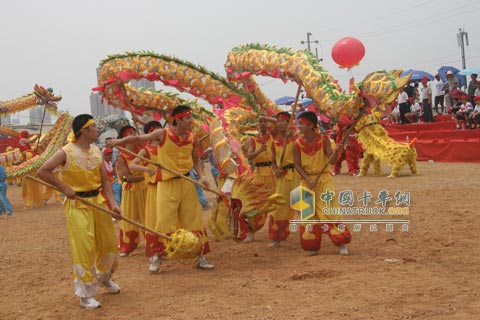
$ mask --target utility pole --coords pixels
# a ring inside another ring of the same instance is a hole
[[[307,44],[307,47],[310,52],[312,52],[310,43],[316,43],[318,46],[319,42],[318,40],[310,40],[310,38],[312,35],[312,33],[308,32],[307,33],[307,41],[301,41],[301,44]],[[317,61],[321,61],[324,59],[320,58],[319,60],[318,55],[318,51],[316,47],[315,49],[315,53],[317,60]]]
[[[462,69],[464,69],[466,68],[465,57],[465,42],[468,47],[469,46],[468,39],[468,33],[464,31],[464,29],[463,28],[459,28],[459,33],[457,33],[457,41],[459,46],[461,50],[462,62]]]

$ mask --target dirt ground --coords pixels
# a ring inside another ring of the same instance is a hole
[[[81,310],[72,288],[72,269],[64,214],[61,205],[50,203],[42,209],[24,209],[21,197],[21,187],[9,186],[8,195],[14,206],[14,219],[0,218],[0,319],[474,319],[478,319],[480,310],[480,247],[478,239],[480,224],[478,216],[480,181],[478,177],[479,164],[460,164],[420,162],[418,176],[408,176],[405,170],[400,178],[386,178],[388,168],[383,168],[384,176],[355,178],[344,174],[334,177],[336,191],[351,189],[357,197],[366,189],[376,197],[380,190],[410,192],[411,203],[409,216],[393,217],[411,220],[408,231],[401,231],[401,225],[394,225],[394,232],[386,232],[384,224],[378,224],[376,232],[369,230],[370,225],[364,224],[360,232],[354,232],[349,256],[339,256],[336,248],[325,235],[320,255],[309,257],[300,249],[298,236],[295,232],[281,248],[268,248],[265,227],[256,236],[257,242],[245,244],[232,241],[218,242],[211,239],[212,251],[208,258],[217,266],[214,271],[202,271],[170,261],[163,263],[160,274],[150,275],[143,245],[128,257],[120,259],[120,268],[113,278],[122,288],[120,295],[109,295],[103,292],[97,297],[104,307],[96,310]],[[205,221],[210,212],[204,211]]]

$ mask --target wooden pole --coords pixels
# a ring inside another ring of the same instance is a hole
[[[294,122],[298,100],[300,95],[302,86],[300,85],[299,84],[296,94],[295,100],[293,105],[292,112],[289,122],[286,132],[285,141],[285,143],[283,147],[281,157],[280,156],[279,169],[281,170],[283,166],[283,162],[285,155],[286,149],[288,142],[288,135],[292,128]]]
[[[218,191],[205,186],[201,183],[189,177],[185,176],[181,173],[175,170],[166,167],[157,162],[151,160],[137,154],[131,151],[119,146],[115,146],[121,151],[127,153],[140,159],[158,167],[175,175],[180,178],[184,179],[198,185],[204,189],[217,195],[223,198],[227,197],[229,196]]]
[[[328,159],[326,163],[323,167],[319,174],[317,175],[315,181],[316,179],[317,183],[320,177],[324,172],[324,171],[337,152],[339,145],[342,149],[346,140],[350,134],[354,129],[358,121],[357,119],[346,131],[342,137],[342,138],[339,144],[337,144],[337,146]]]
[[[173,239],[165,234],[160,233],[141,224],[124,216],[120,216],[120,220],[121,219],[144,230],[149,232],[169,241]],[[109,214],[114,217],[119,216],[114,212],[104,207],[97,204],[91,202],[85,199],[80,197],[76,197],[74,201],[79,201],[87,205]],[[26,177],[53,189],[61,193],[62,191],[55,186],[33,176],[27,175]]]

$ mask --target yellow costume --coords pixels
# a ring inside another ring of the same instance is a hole
[[[25,175],[22,179],[22,197],[26,208],[37,207],[43,207],[44,205],[42,187],[42,185],[38,183],[31,179],[27,179]],[[27,150],[24,154],[25,158],[25,161],[30,159],[36,155],[32,152]]]
[[[80,297],[90,297],[95,296],[98,290],[98,284],[109,280],[113,272],[117,267],[117,245],[112,221],[109,215],[79,201],[67,199],[64,204],[67,225],[74,266],[74,290],[76,295]],[[61,171],[61,179],[76,192],[77,197],[81,197],[93,203],[107,207],[106,201],[98,191],[101,185],[101,170],[102,159],[100,150],[92,145],[88,151],[79,148],[70,142],[62,148],[66,155],[66,162]]]
[[[332,177],[330,173],[331,165],[327,166],[322,173],[320,172],[328,161],[328,158],[325,151],[326,142],[327,137],[317,133],[315,138],[311,143],[307,143],[303,137],[296,139],[295,144],[300,151],[301,157],[301,165],[306,174],[311,178],[315,179],[321,173],[316,186],[313,191],[315,194],[315,214],[311,219],[317,220],[338,219],[342,219],[342,216],[334,215],[325,215],[321,212],[326,206],[326,201],[320,197],[327,189],[334,194],[335,191]],[[309,232],[304,224],[300,226],[300,241],[302,249],[309,251],[317,251],[320,249],[321,237],[322,232],[327,233],[334,244],[339,245],[343,245],[349,243],[351,239],[350,233],[346,227],[342,230],[338,229],[337,224],[317,224],[311,224],[312,228]],[[338,207],[337,198],[333,196],[328,207]],[[302,180],[301,185],[308,188],[306,182]]]
[[[276,183],[276,179],[271,165],[272,157],[272,150],[273,138],[271,134],[267,132],[265,135],[259,135],[252,139],[252,146],[253,152],[257,151],[263,144],[266,146],[266,150],[257,155],[254,160],[254,168],[255,183],[263,185],[266,189],[270,190],[270,194],[274,194]],[[247,225],[246,232],[255,232],[259,230],[264,226],[268,212],[262,214],[258,214],[253,217],[247,217]],[[244,236],[242,231],[242,239]]]
[[[151,176],[148,172],[144,172],[145,178],[147,185],[145,209],[145,226],[152,229],[155,229],[157,220],[157,183],[156,179],[157,177],[155,174]],[[161,243],[158,236],[153,234],[147,231],[145,232],[146,248],[146,253],[147,257],[158,256],[161,254]],[[149,159],[153,161],[157,162],[157,153],[158,147],[149,145],[144,148],[146,152],[145,158]],[[158,168],[157,166],[150,164],[146,165],[150,168],[157,170]]]
[[[274,152],[276,157],[277,167],[282,169],[283,175],[277,179],[276,184],[275,193],[281,194],[287,204],[286,206],[278,206],[270,217],[269,226],[269,238],[273,241],[285,241],[289,234],[289,220],[293,219],[295,214],[294,210],[290,207],[290,192],[299,185],[299,177],[294,168],[293,151],[293,142],[289,138],[282,163],[280,163],[282,153],[285,143],[285,139],[283,138],[277,137],[272,144],[272,152]]]
[[[143,225],[145,224],[145,209],[147,185],[145,181],[137,182],[128,182],[122,181],[122,194],[121,205],[122,215]],[[140,240],[139,235],[141,229],[129,223],[124,220],[120,220],[119,224],[120,230],[120,252],[128,254],[136,249]],[[123,157],[128,167],[133,160],[134,156],[122,153],[120,153],[119,157]],[[131,173],[135,175],[142,175],[142,173]]]
[[[209,252],[209,246],[207,241],[202,218],[202,210],[195,189],[194,184],[171,173],[160,169],[157,175],[157,203],[162,205],[157,205],[157,220],[155,229],[164,234],[171,234],[181,227],[196,234],[204,242],[204,254]],[[194,137],[192,133],[188,132],[185,140],[176,135],[172,128],[164,130],[164,137],[163,144],[159,145],[157,157],[158,161],[164,166],[188,176],[193,167],[193,161],[192,154],[194,143]],[[162,239],[161,255],[165,255],[166,240]]]

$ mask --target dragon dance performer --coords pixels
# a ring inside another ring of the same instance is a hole
[[[30,179],[27,179],[25,175],[22,179],[22,196],[24,203],[25,207],[29,208],[34,207],[42,207],[44,206],[42,185]],[[18,141],[20,152],[22,153],[23,161],[27,161],[38,154],[32,149],[31,144],[34,143],[30,138],[28,131],[24,130],[19,134]]]
[[[164,166],[187,176],[193,167],[198,172],[200,183],[209,186],[198,156],[199,144],[191,130],[193,118],[190,107],[181,105],[174,108],[171,113],[172,127],[165,129],[159,129],[147,134],[110,140],[107,144],[111,147],[116,145],[138,143],[148,141],[158,141],[157,161]],[[157,174],[157,203],[162,205],[157,206],[157,219],[155,229],[159,232],[170,235],[179,228],[183,228],[196,234],[204,244],[203,254],[207,254],[210,250],[202,218],[202,211],[193,183],[184,179],[165,170],[160,169]],[[214,265],[210,264],[204,256],[197,262],[197,269],[213,269]],[[166,241],[162,239],[160,255],[165,257]]]
[[[254,162],[254,168],[255,182],[263,185],[271,191],[270,193],[273,194],[275,190],[275,175],[272,169],[272,151],[273,137],[268,130],[268,120],[262,116],[259,119],[259,127],[260,131],[258,135],[250,139],[246,143],[246,154],[248,159]],[[247,233],[243,242],[250,242],[254,241],[254,236],[255,232],[261,229],[265,223],[267,215],[267,213],[258,215],[253,218],[247,218],[249,219],[248,223],[244,224],[242,228],[242,233]]]
[[[75,200],[76,197],[87,199],[96,205],[107,206],[106,201],[108,201],[111,210],[117,213],[119,219],[121,212],[116,202],[102,161],[101,152],[96,146],[92,145],[98,138],[98,130],[91,115],[83,114],[74,118],[72,126],[74,136],[74,140],[59,150],[38,170],[37,175],[43,180],[59,188],[65,195],[67,199],[64,206],[71,250],[72,250],[74,277],[74,293],[80,297],[80,306],[89,309],[97,308],[102,305],[94,298],[98,292],[98,283],[106,289],[108,293],[115,294],[120,292],[120,287],[111,280],[111,275],[118,266],[117,255],[117,246],[113,224],[110,216],[92,207]],[[61,180],[54,177],[53,172],[57,166],[61,166]],[[104,196],[98,191],[102,188]]]
[[[117,175],[122,182],[122,189],[121,208],[124,216],[145,225],[145,206],[147,185],[145,182],[145,178],[142,172],[133,171],[131,167],[135,157],[126,153],[121,152],[116,160],[116,169]],[[136,249],[140,241],[140,228],[129,223],[124,220],[119,221],[120,237],[120,257],[126,257]],[[119,137],[121,138],[135,136],[135,128],[129,125],[120,128]],[[125,143],[125,148],[134,152],[139,151],[137,143]]]
[[[287,131],[288,126],[291,115],[287,112],[281,112],[276,115],[277,121],[276,127],[277,133],[272,145],[272,167],[277,180],[276,183],[275,193],[281,194],[288,204],[290,197],[290,192],[299,185],[299,177],[295,170],[293,155],[293,139]],[[285,241],[290,233],[289,228],[289,220],[293,219],[295,214],[294,210],[289,206],[278,206],[270,217],[269,226],[269,239],[271,240],[270,247],[278,247],[281,243],[281,241]],[[281,161],[282,154],[285,144],[287,144],[283,161]]]
[[[144,164],[139,158],[133,159],[132,169],[144,172],[145,181],[147,182],[147,187],[145,209],[145,226],[155,230],[157,218],[157,198],[157,173],[158,167],[150,163]],[[162,243],[158,236],[147,231],[145,231],[146,251],[146,256],[150,258],[149,270],[154,273],[159,271],[160,265],[160,258]],[[138,154],[150,160],[157,162],[158,140],[148,142]],[[159,121],[150,121],[144,125],[144,133],[147,134],[163,127]]]
[[[353,176],[358,174],[360,170],[359,162],[362,150],[361,146],[354,134],[350,134],[347,138],[345,147],[341,153],[340,153],[338,158],[334,165],[333,175],[340,175],[342,163],[345,159],[346,161],[349,175]],[[342,130],[348,123],[347,119],[342,119],[342,122],[339,123],[336,132],[336,143],[340,143],[343,134]]]
[[[337,145],[337,148],[328,166],[321,172],[332,153],[329,139],[324,135],[320,134],[317,129],[318,120],[315,113],[308,111],[299,115],[298,120],[299,129],[302,136],[296,139],[293,152],[294,152],[295,167],[301,178],[301,185],[315,192],[315,215],[311,218],[316,220],[333,219],[341,219],[341,216],[324,215],[322,210],[325,208],[325,201],[321,199],[321,194],[327,190],[334,192],[333,180],[328,168],[331,164],[335,163],[339,151],[343,149],[341,145]],[[301,247],[311,255],[317,255],[320,248],[321,238],[322,231],[328,234],[333,243],[340,247],[340,254],[349,254],[345,245],[349,243],[351,239],[351,235],[347,227],[341,228],[334,224],[319,224],[311,223],[312,230],[308,231],[305,225],[300,225],[300,239]],[[338,207],[335,196],[329,206],[332,207]],[[318,182],[316,178],[320,174]]]

